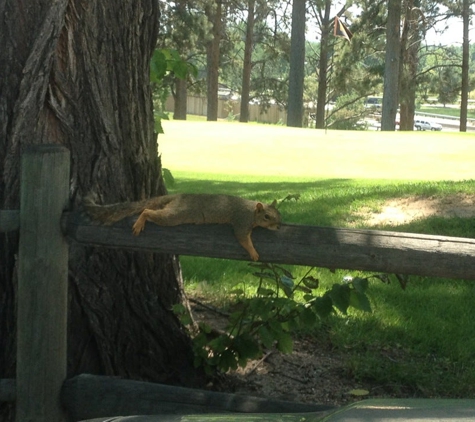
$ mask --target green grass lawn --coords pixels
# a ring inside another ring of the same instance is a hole
[[[460,107],[449,107],[433,106],[429,106],[425,105],[420,107],[417,111],[428,113],[432,113],[437,114],[450,116],[458,118],[460,117]],[[475,118],[475,109],[470,107],[468,110],[468,118]]]
[[[432,132],[419,133],[415,132],[339,131],[291,128],[267,125],[250,125],[223,122],[213,123],[195,121],[189,122],[163,121],[165,133],[159,137],[159,150],[163,156],[163,165],[173,172],[180,171],[193,174],[202,173],[226,175],[232,180],[236,180],[236,175],[255,176],[260,182],[268,178],[300,179],[331,178],[410,180],[453,180],[470,179],[474,177],[473,160],[475,152],[475,135],[466,133]]]
[[[298,202],[284,202],[280,208],[285,222],[343,227],[366,227],[361,210],[378,210],[387,199],[411,196],[446,196],[457,193],[474,194],[475,135],[452,133],[400,133],[324,131],[231,123],[179,122],[163,122],[166,133],[158,138],[164,166],[171,170],[177,181],[171,192],[203,192],[231,194],[268,201],[294,193],[302,195]],[[473,315],[475,299],[475,283],[444,279],[412,277],[408,286],[403,292],[396,282],[389,285],[373,282],[368,290],[374,313],[350,312],[347,316],[336,314],[330,318],[326,333],[334,346],[346,352],[348,373],[356,379],[387,385],[418,396],[475,397],[475,326]],[[221,305],[230,299],[230,293],[237,285],[252,290],[255,280],[246,262],[189,257],[181,257],[187,289],[201,291]],[[430,217],[398,227],[377,227],[384,229],[475,238],[475,220],[471,219]],[[345,275],[358,273],[317,269],[315,274],[322,282],[322,292]],[[289,268],[295,273],[304,273],[305,268]]]

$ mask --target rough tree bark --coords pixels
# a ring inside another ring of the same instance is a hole
[[[405,5],[405,17],[401,37],[401,50],[399,70],[400,88],[399,96],[400,108],[400,131],[413,131],[416,106],[416,95],[418,82],[417,79],[417,74],[419,62],[419,51],[422,39],[421,32],[420,0],[408,0]]]
[[[249,121],[249,109],[250,89],[252,65],[253,35],[254,37],[255,9],[255,0],[249,0],[248,5],[248,11],[245,42],[244,57],[242,79],[241,101],[240,108],[240,117],[239,121],[245,123]]]
[[[470,56],[470,40],[469,36],[470,22],[470,0],[463,0],[462,7],[463,29],[462,59],[462,76],[461,99],[460,124],[460,132],[467,132],[468,101],[469,87],[469,78]]]
[[[19,177],[21,152],[27,144],[59,143],[71,150],[71,209],[77,208],[86,194],[93,192],[102,203],[139,199],[165,193],[155,138],[149,78],[149,61],[157,38],[159,10],[156,0],[87,0],[41,0],[26,3],[15,0],[0,0],[0,140],[0,209],[19,209]],[[173,303],[184,302],[179,264],[174,256],[101,250],[71,243],[70,254],[68,372],[70,376],[84,372],[186,385],[198,384],[200,379],[193,367],[189,338],[170,309]],[[17,268],[15,259],[18,249],[18,232],[0,235],[0,378],[12,378],[15,374],[15,289]],[[2,406],[0,420],[11,420],[12,407]]]
[[[388,0],[388,15],[386,33],[386,47],[385,62],[384,85],[382,111],[381,130],[388,131],[395,131],[395,121],[397,110],[399,97],[399,71],[400,49],[400,32],[401,10],[401,0]]]
[[[317,98],[316,117],[316,129],[321,129],[325,128],[328,80],[328,67],[330,48],[330,40],[331,28],[330,21],[331,1],[327,0],[325,2],[324,14],[320,16],[321,26],[320,57],[319,63],[318,86]]]
[[[294,127],[302,127],[303,119],[303,95],[304,73],[305,51],[305,33],[306,11],[306,0],[293,0],[292,11],[291,45],[290,58],[288,103],[287,126]]]
[[[176,78],[175,82],[174,99],[174,107],[173,120],[186,120],[187,116],[187,85],[188,83],[186,79]]]
[[[186,120],[187,114],[187,93],[188,83],[187,79],[182,79],[175,77],[174,85],[174,89],[172,91],[174,98],[174,107],[173,120]],[[176,12],[178,16],[183,16],[183,17],[187,15],[187,10],[186,3],[182,1],[175,2],[176,6]],[[183,43],[176,43],[173,48],[179,49]]]
[[[218,115],[218,102],[219,72],[220,50],[222,23],[222,0],[217,0],[205,9],[209,21],[213,23],[212,38],[206,45],[207,58],[207,121],[217,121]]]

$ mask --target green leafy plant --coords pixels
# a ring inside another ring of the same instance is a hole
[[[183,59],[177,51],[172,49],[158,49],[153,52],[150,64],[150,79],[153,89],[154,111],[155,129],[156,133],[163,133],[162,120],[168,120],[168,115],[164,111],[164,104],[169,95],[169,86],[171,77],[176,77],[180,79],[185,79],[190,76],[197,77],[198,73],[197,67],[193,64]]]
[[[165,168],[162,168],[162,176],[167,187],[173,187],[175,184],[175,179],[172,173],[169,169]]]
[[[318,324],[332,313],[339,312],[346,315],[350,307],[366,312],[372,312],[371,305],[366,293],[371,278],[376,278],[389,283],[389,275],[372,275],[366,278],[356,277],[345,277],[341,283],[335,284],[322,295],[318,295],[320,284],[318,279],[311,275],[315,268],[310,268],[303,277],[296,279],[290,271],[279,265],[264,263],[251,263],[253,274],[259,280],[254,297],[246,297],[243,289],[236,289],[231,292],[238,298],[229,316],[228,324],[225,332],[218,332],[206,324],[200,323],[194,339],[195,362],[196,366],[203,366],[211,374],[216,368],[224,372],[230,369],[235,369],[239,366],[245,366],[248,360],[257,358],[262,355],[263,351],[275,347],[283,353],[291,353],[293,349],[293,332],[314,330]],[[191,319],[186,309],[182,306],[173,309],[181,318],[183,323],[189,323]]]

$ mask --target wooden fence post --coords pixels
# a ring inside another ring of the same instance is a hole
[[[58,145],[36,145],[27,149],[22,156],[18,292],[16,395],[16,422],[61,422],[67,420],[60,405],[60,390],[66,377],[67,319],[68,247],[60,226],[61,215],[68,202],[69,182],[69,150]]]

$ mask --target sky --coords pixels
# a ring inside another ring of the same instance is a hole
[[[462,45],[463,29],[463,24],[461,18],[450,18],[448,21],[440,23],[438,26],[438,30],[443,30],[446,25],[447,29],[441,34],[432,29],[427,32],[426,38],[428,45]],[[311,21],[307,22],[308,26],[307,39],[309,41],[318,41],[320,37],[314,26]],[[473,24],[469,33],[469,39],[475,41],[475,29]],[[337,4],[332,9],[332,17],[337,13]],[[353,13],[358,16],[358,10],[354,8]]]
[[[451,18],[448,22],[448,29],[441,34],[437,34],[434,29],[429,30],[426,37],[428,44],[445,45],[461,45],[463,40],[463,24],[461,19],[457,18]],[[475,33],[472,25],[469,35],[470,40],[472,40]],[[442,29],[446,25],[441,25],[440,29]]]

